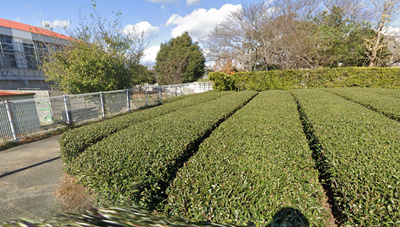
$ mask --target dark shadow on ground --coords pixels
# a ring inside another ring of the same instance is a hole
[[[272,227],[306,227],[310,226],[308,219],[304,216],[302,212],[298,210],[293,208],[288,207],[282,209],[278,212],[275,215],[272,222],[267,225],[267,226]]]
[[[55,160],[60,159],[60,156],[58,156],[58,157],[47,160],[36,164],[25,167],[17,170],[13,171],[0,175],[0,178],[16,173],[22,171],[38,166]]]

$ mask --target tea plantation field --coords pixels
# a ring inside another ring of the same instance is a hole
[[[95,191],[97,205],[137,205],[153,210],[166,217],[183,218],[190,222],[208,221],[244,226],[250,224],[258,226],[297,222],[298,226],[328,226],[333,213],[336,220],[344,226],[395,226],[400,224],[400,91],[374,88],[339,88],[327,89],[277,91],[207,92],[173,100],[160,106],[135,112],[109,120],[77,128],[64,133],[60,140],[65,171],[78,177],[81,184]],[[329,205],[327,195],[332,196]]]

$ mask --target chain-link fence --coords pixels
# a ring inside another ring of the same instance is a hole
[[[114,91],[61,96],[55,97],[42,97],[34,99],[15,100],[15,101],[0,102],[0,143],[12,140],[16,141],[20,138],[43,132],[60,127],[64,124],[78,124],[100,119],[145,107],[161,104],[163,99],[177,96],[203,92],[212,90],[212,83],[191,83],[189,84],[184,84],[157,86],[135,87],[131,89]]]

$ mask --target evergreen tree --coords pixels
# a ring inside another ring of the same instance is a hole
[[[170,40],[169,42],[161,44],[160,49],[157,55],[155,69],[157,74],[157,82],[160,84],[172,84],[192,82],[197,80],[203,76],[205,72],[205,58],[197,42],[193,43],[191,38],[187,32]]]
[[[351,19],[345,15],[343,9],[334,5],[330,12],[326,11],[319,14],[314,20],[316,24],[315,35],[316,43],[314,51],[316,56],[316,60],[319,66],[328,67],[335,67],[342,66],[346,67],[357,66],[359,67],[368,65],[370,60],[368,57],[369,49],[366,44],[366,40],[368,40],[375,36],[375,32],[367,22],[358,22]],[[378,53],[379,58],[384,61],[388,59],[389,55],[387,48],[382,48],[383,51]]]

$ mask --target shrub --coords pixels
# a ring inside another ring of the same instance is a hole
[[[209,79],[213,81],[213,89],[217,91],[227,91],[236,90],[235,87],[235,78],[231,76],[224,73],[218,72],[211,72],[209,75]]]
[[[273,226],[278,226],[286,218],[277,218],[273,220],[274,215],[281,209],[288,207],[297,209],[304,214],[309,223],[303,226],[326,226],[326,210],[322,207],[323,194],[322,187],[318,180],[318,173],[314,168],[314,161],[300,122],[295,101],[288,91],[269,91],[262,93],[217,128],[201,145],[199,150],[179,172],[167,191],[168,197],[168,204],[165,209],[170,216],[182,217],[191,221],[202,221],[225,222],[245,225],[249,222],[262,225],[275,221]]]
[[[220,91],[237,90],[235,89],[246,90],[255,90],[260,91],[277,89],[282,90],[304,88],[323,88],[346,87],[372,87],[395,88],[400,88],[400,83],[399,79],[400,73],[400,68],[363,68],[350,67],[346,68],[327,68],[319,69],[297,70],[276,70],[265,72],[239,72],[232,75],[227,75],[220,72],[214,73],[210,73],[210,78],[214,83],[214,89]]]
[[[312,141],[318,145],[319,153],[324,161],[325,174],[328,179],[334,194],[334,201],[340,206],[345,219],[344,226],[394,226],[399,224],[400,216],[400,203],[399,188],[400,166],[399,162],[400,156],[400,123],[389,119],[385,116],[336,95],[318,90],[292,90],[299,101],[303,116],[307,119],[308,129],[313,132]]]
[[[364,88],[337,88],[333,89],[326,89],[330,92],[341,96],[345,98],[353,101],[373,110],[383,114],[390,118],[395,120],[400,121],[400,90],[393,90],[377,88],[378,89]]]
[[[229,93],[206,92],[206,93],[195,94],[181,100],[152,108],[134,112],[126,115],[115,117],[115,118],[92,124],[73,129],[62,134],[60,140],[59,140],[61,148],[61,156],[64,163],[64,168],[67,173],[71,172],[67,165],[70,162],[87,148],[91,146],[104,138],[109,136],[114,133],[127,127],[138,123],[144,121],[158,117],[172,112],[181,109],[215,99]]]
[[[242,106],[257,93],[252,91],[233,93],[211,101],[190,107],[140,123],[134,124],[127,128],[119,131],[97,143],[84,151],[69,166],[78,176],[82,183],[95,191],[99,204],[138,204],[152,209],[157,208],[165,197],[165,188],[173,178],[176,172],[196,149],[195,148],[219,123],[231,115],[234,111]]]

